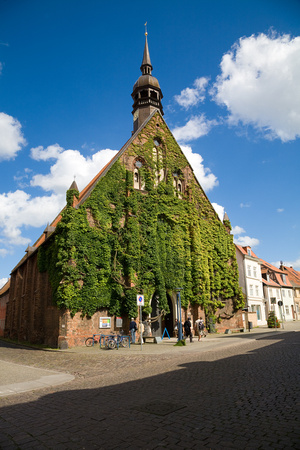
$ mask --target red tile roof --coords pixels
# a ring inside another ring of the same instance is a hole
[[[248,246],[243,247],[239,245],[235,244],[235,245],[242,254],[250,256],[248,254],[248,249],[250,249],[251,256],[255,258],[258,258],[254,252],[252,251],[251,247],[246,247]]]
[[[292,285],[296,286],[300,286],[300,272],[292,268],[294,267],[290,267],[284,266],[282,264],[281,269],[287,274]]]

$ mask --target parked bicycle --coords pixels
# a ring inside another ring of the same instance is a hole
[[[128,336],[118,335],[112,334],[105,337],[105,348],[108,349],[112,349],[121,347],[126,348],[128,348],[130,345],[130,341]]]
[[[94,346],[94,345],[99,343],[101,347],[103,341],[105,348],[111,349],[121,347],[126,348],[130,346],[130,343],[129,336],[123,336],[123,334],[115,334],[113,333],[109,335],[97,334],[93,334],[93,336],[92,337],[88,337],[85,341],[85,345],[88,347]]]

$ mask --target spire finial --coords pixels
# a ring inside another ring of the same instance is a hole
[[[147,29],[147,22],[144,24],[145,28],[145,36],[149,35],[148,34]]]

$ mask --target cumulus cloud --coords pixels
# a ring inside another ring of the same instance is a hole
[[[295,139],[300,136],[300,91],[299,87],[300,71],[300,37],[292,38],[288,35],[270,35],[261,34],[241,38],[221,60],[221,73],[218,77],[211,91],[214,100],[221,105],[225,105],[229,113],[228,119],[231,124],[241,123],[245,125],[251,125],[256,129],[262,131],[267,138],[271,139],[278,138],[285,142]]]
[[[50,196],[45,196],[32,198],[29,194],[21,190],[4,194],[0,194],[0,219],[1,241],[4,237],[5,244],[13,246],[18,245],[28,245],[31,239],[22,236],[21,227],[39,227],[54,219],[65,203],[65,197],[54,194]],[[8,252],[5,249],[3,251]]]
[[[284,208],[279,208],[278,207],[277,212],[280,213],[284,212]]]
[[[180,95],[175,95],[174,98],[177,103],[185,109],[192,107],[190,106],[195,106],[199,103],[205,101],[205,92],[209,79],[204,77],[200,77],[195,80],[193,84],[193,88],[188,87],[181,91]]]
[[[56,144],[48,146],[45,150],[43,146],[39,146],[35,148],[31,148],[31,156],[34,160],[41,161],[46,161],[50,159],[58,159],[60,154],[61,153],[62,153],[64,149],[57,144]]]
[[[4,243],[6,248],[0,249],[0,255],[4,256],[11,251],[14,246],[23,245],[28,245],[31,241],[28,237],[24,236],[24,231],[30,227],[40,227],[53,220],[64,206],[66,201],[65,197],[66,191],[70,186],[75,176],[80,190],[84,188],[90,181],[112,158],[118,152],[108,149],[102,150],[96,153],[91,157],[86,158],[76,150],[65,150],[57,144],[44,148],[41,146],[31,149],[31,157],[38,161],[54,161],[53,165],[51,165],[49,173],[45,175],[39,174],[33,175],[30,181],[31,186],[40,187],[49,194],[43,196],[33,197],[21,189],[11,192],[0,194],[0,242]],[[17,174],[15,179],[22,182],[25,179],[29,181],[29,174],[31,177],[31,169],[24,169],[24,175]]]
[[[175,138],[178,142],[188,142],[199,138],[203,136],[207,135],[213,126],[217,125],[217,120],[207,120],[204,114],[199,115],[201,116],[194,116],[183,126],[174,128],[172,131]]]
[[[21,125],[19,121],[11,116],[1,112],[0,115],[0,160],[6,160],[14,158],[16,156],[17,152],[21,150],[22,146],[26,145],[26,141],[22,133],[21,129]]]
[[[193,153],[191,146],[181,145],[181,148],[187,159],[191,165],[194,171],[196,177],[203,189],[207,192],[212,189],[219,184],[216,176],[211,172],[209,168],[204,167],[203,163],[203,159],[201,155],[197,153]]]
[[[32,177],[31,186],[38,186],[49,192],[51,191],[57,194],[64,194],[71,184],[76,175],[76,183],[81,191],[99,171],[114,157],[117,152],[116,150],[107,149],[101,150],[89,157],[85,157],[77,150],[65,150],[57,144],[46,147],[45,149],[41,146],[31,149],[31,155],[34,159],[46,161],[52,159],[56,159],[55,163],[51,166],[49,173],[45,175],[41,174],[37,174]]]
[[[252,248],[259,245],[260,241],[258,239],[249,237],[250,236],[239,236],[238,238],[234,238],[234,243],[238,245],[245,246],[249,246]]]
[[[231,234],[236,235],[242,234],[246,232],[245,231],[242,227],[236,226],[232,228],[232,230]]]
[[[222,222],[223,222],[225,210],[224,207],[216,203],[212,203],[212,205],[216,212]]]

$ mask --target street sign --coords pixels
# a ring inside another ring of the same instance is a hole
[[[283,302],[280,300],[279,299],[278,304],[280,307],[283,306]]]
[[[137,295],[137,305],[140,306],[144,306],[144,296],[142,295]]]
[[[270,300],[271,304],[276,304],[276,297],[271,297]]]

